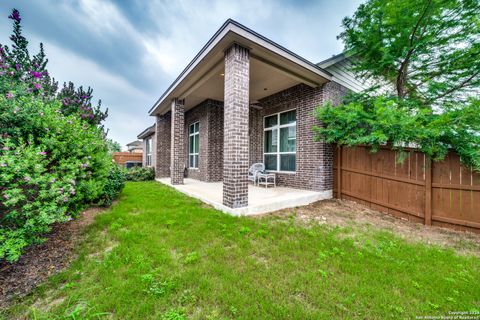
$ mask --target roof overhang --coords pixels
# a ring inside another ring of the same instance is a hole
[[[316,64],[320,67],[323,68],[327,68],[345,59],[347,59],[347,55],[345,53],[342,53],[335,55]]]
[[[141,141],[137,140],[132,142],[131,142],[125,145],[128,146],[136,146],[141,145]]]
[[[153,125],[147,128],[143,131],[136,137],[139,139],[144,139],[150,136],[155,133],[155,125]]]
[[[169,110],[172,98],[184,99],[203,86],[216,75],[220,74],[224,69],[224,51],[235,43],[250,49],[250,56],[259,68],[264,67],[275,71],[275,75],[282,74],[298,82],[314,87],[321,85],[331,79],[331,74],[318,66],[233,20],[229,19],[223,25],[207,43],[156,102],[149,111],[149,115],[163,114]],[[254,72],[251,62],[251,73]]]

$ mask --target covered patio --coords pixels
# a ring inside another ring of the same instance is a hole
[[[232,20],[228,20],[152,107],[149,114],[156,117],[156,177],[159,181],[212,205],[216,208],[235,215],[262,213],[306,204],[331,197],[333,180],[332,153],[330,146],[323,142],[315,140],[312,127],[318,123],[314,116],[314,109],[331,94],[326,85],[332,76],[316,65]],[[265,163],[265,171],[276,175],[277,188],[273,189],[264,189],[250,185],[248,179],[249,167],[255,163]]]
[[[276,211],[282,209],[306,205],[316,201],[322,200],[331,197],[331,192],[329,193],[283,187],[267,188],[259,186],[248,185],[248,205],[240,208],[232,208],[227,206],[222,203],[223,197],[223,182],[205,182],[189,178],[185,178],[183,184],[172,184],[170,178],[161,178],[156,180],[166,185],[174,187],[177,190],[189,196],[196,198],[218,210],[237,216],[244,215],[252,215],[266,213]]]

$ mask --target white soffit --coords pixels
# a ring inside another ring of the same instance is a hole
[[[331,80],[331,74],[321,68],[253,31],[234,21],[229,19],[224,24],[207,43],[158,100],[149,111],[150,115],[162,114],[166,112],[170,109],[170,103],[173,98],[178,98],[183,99],[200,88],[211,78],[221,73],[224,68],[224,51],[234,43],[237,43],[250,49],[251,58],[261,62],[274,68],[279,72],[284,74],[298,81],[314,87]]]

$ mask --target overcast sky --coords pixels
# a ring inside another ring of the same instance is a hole
[[[147,111],[228,17],[232,18],[259,33],[313,62],[318,62],[342,51],[344,45],[335,38],[341,31],[340,25],[343,17],[352,14],[362,1],[358,0],[277,1],[249,0],[240,1],[228,0],[219,1],[127,0],[1,0],[0,5],[0,43],[10,44],[8,38],[11,32],[11,23],[7,17],[14,6],[20,10],[25,35],[30,42],[32,54],[37,52],[39,42],[43,42],[49,59],[48,70],[59,82],[72,81],[77,85],[92,86],[96,99],[102,99],[103,106],[110,108],[106,126],[109,130],[109,136],[123,145],[136,139],[137,134],[154,122],[154,118],[148,116]]]

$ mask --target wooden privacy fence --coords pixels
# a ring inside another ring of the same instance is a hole
[[[143,154],[141,153],[121,152],[114,152],[113,155],[113,160],[118,164],[124,166],[126,161],[135,161],[142,162],[142,158]]]
[[[414,149],[406,149],[408,155],[402,163],[397,161],[398,153],[385,147],[375,153],[371,153],[368,147],[360,146],[349,148],[345,147],[335,148],[334,165],[334,197],[351,200],[361,203],[374,209],[428,225],[435,225],[476,232],[480,232],[480,174],[461,165],[458,155],[450,152],[443,162],[431,162],[424,154]]]

